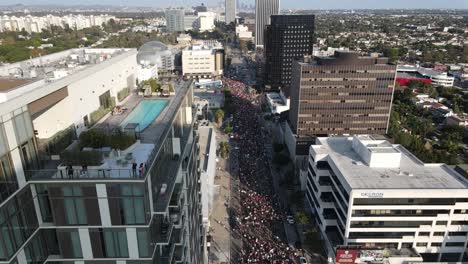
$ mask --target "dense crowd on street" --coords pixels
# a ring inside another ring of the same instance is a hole
[[[254,98],[246,91],[246,87],[242,82],[226,79],[225,82],[233,96],[233,125],[239,149],[238,162],[238,172],[240,184],[240,208],[233,208],[237,215],[238,222],[234,231],[238,233],[242,240],[242,247],[240,259],[240,263],[294,263],[295,251],[283,242],[275,235],[281,225],[282,213],[280,215],[279,204],[273,190],[271,174],[268,168],[268,158],[265,151],[261,126],[258,119],[258,108],[254,102]]]

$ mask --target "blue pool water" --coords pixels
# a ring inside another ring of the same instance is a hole
[[[135,123],[139,124],[138,131],[142,131],[145,129],[157,118],[168,103],[168,100],[143,100],[123,121],[120,126],[123,128],[130,123]]]

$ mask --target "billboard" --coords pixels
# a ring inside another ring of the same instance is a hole
[[[355,263],[358,253],[358,250],[344,249],[337,249],[336,254],[336,263]]]

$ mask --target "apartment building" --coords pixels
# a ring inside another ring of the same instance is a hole
[[[134,264],[139,263],[202,263],[204,239],[201,211],[198,135],[194,129],[193,92],[193,82],[182,82],[176,88],[176,94],[168,100],[160,115],[139,134],[138,141],[120,155],[102,149],[103,163],[99,165],[62,164],[60,153],[53,153],[45,160],[38,141],[64,133],[53,123],[68,122],[76,135],[84,132],[92,124],[87,124],[85,116],[90,116],[87,111],[97,110],[116,98],[106,95],[115,93],[112,89],[135,82],[136,66],[136,50],[99,50],[72,50],[21,63],[22,69],[9,65],[0,68],[0,73],[9,73],[0,82],[1,93],[0,110],[0,264],[51,263],[83,264],[94,263]],[[62,78],[53,79],[54,74],[39,74],[40,63],[48,62],[46,69],[60,66],[63,61],[77,63],[75,69],[67,71]],[[115,122],[119,117],[109,115],[102,117],[96,125],[106,130],[120,127]],[[138,172],[132,170],[130,163],[121,157],[129,157],[143,166]],[[44,131],[48,126],[57,131]],[[38,71],[31,75],[30,69]]]
[[[24,28],[29,33],[39,33],[43,30],[50,29],[51,26],[55,26],[62,27],[66,25],[73,29],[81,30],[82,29],[96,26],[101,27],[103,23],[107,23],[111,20],[116,20],[116,17],[104,14],[100,15],[91,15],[87,16],[83,15],[71,15],[59,16],[50,15],[42,16],[33,16],[29,15],[25,16],[7,16],[9,15],[0,16],[0,32],[9,31],[20,31]]]
[[[312,55],[313,51],[313,43],[315,15],[271,15],[271,24],[266,27],[264,44],[265,50],[265,70],[264,83],[270,88],[276,89],[289,87],[291,80],[291,71],[293,62],[302,58],[306,55]]]
[[[395,85],[396,65],[390,65],[387,58],[361,57],[359,53],[351,52],[337,51],[333,57],[317,57],[312,60],[306,56],[304,62],[294,62],[292,72],[292,79],[290,89],[291,102],[289,118],[289,126],[290,150],[297,155],[307,155],[309,146],[316,136],[339,135],[376,134],[385,134],[387,130]]]
[[[185,29],[185,24],[184,20],[185,16],[185,10],[183,9],[169,9],[165,11],[166,27],[167,31],[170,32],[183,32]]]
[[[308,168],[306,196],[315,215],[315,220],[326,243],[329,256],[334,258],[336,247],[350,248],[354,247],[369,248],[375,247],[395,249],[414,249],[427,262],[456,262],[468,260],[467,248],[468,222],[468,180],[445,164],[425,164],[400,145],[393,145],[386,141],[373,139],[368,136],[357,136],[353,137],[317,138],[316,145],[311,145],[308,160]]]

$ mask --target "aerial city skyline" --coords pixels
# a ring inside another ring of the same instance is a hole
[[[5,0],[0,7],[0,264],[369,264],[425,264],[468,263],[468,1],[299,0],[295,1],[267,0],[244,1],[228,0],[189,1],[109,0],[66,3],[55,0],[23,1],[21,5]]]
[[[333,0],[329,1],[309,0],[297,0],[295,1],[282,1],[281,6],[283,8],[306,9],[468,9],[468,3],[463,0],[453,0],[448,3],[446,2],[434,0],[423,0],[405,1],[401,0],[389,1],[384,1],[362,0],[357,1],[349,0]],[[203,3],[213,6],[220,2],[216,0],[206,0],[202,1],[192,0],[177,0],[170,3],[159,0],[138,0],[134,1],[120,0],[103,0],[98,3],[90,0],[84,0],[71,4],[56,0],[25,0],[21,1],[13,0],[4,0],[1,5],[12,5],[16,4],[37,5],[49,4],[60,5],[107,5],[130,6],[153,6],[160,7],[191,6]],[[243,1],[243,3],[255,5],[255,0]]]

